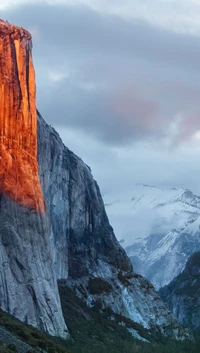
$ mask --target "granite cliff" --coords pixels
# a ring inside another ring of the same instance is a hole
[[[35,83],[31,52],[32,43],[30,34],[26,31],[0,20],[0,307],[21,320],[46,331],[51,334],[64,337],[68,335],[62,314],[58,292],[56,278],[54,271],[49,241],[49,233],[45,211],[45,205],[38,173],[37,152],[37,120],[35,96]]]
[[[9,198],[22,206],[44,212],[45,207],[40,183],[38,175],[37,152],[37,121],[36,110],[35,87],[35,77],[31,51],[32,46],[31,37],[27,31],[4,22],[0,20],[0,104],[0,172],[1,176],[0,187],[2,193]]]

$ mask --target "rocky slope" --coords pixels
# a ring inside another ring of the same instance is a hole
[[[73,340],[62,340],[52,337],[24,324],[1,310],[0,311],[0,352],[3,353],[68,353],[81,353],[85,352],[90,353],[119,353],[126,352],[133,353],[137,352],[144,353],[169,353],[167,352],[179,353],[184,351],[184,353],[199,353],[199,347],[200,339],[196,342],[187,341],[181,342],[169,342],[161,336],[156,336],[156,332],[150,337],[147,331],[141,327],[139,329],[143,331],[145,336],[153,343],[148,343],[136,340],[132,336],[127,330],[125,325],[119,325],[117,318],[110,320],[106,312],[102,314],[87,306],[83,301],[75,295],[73,291],[62,285],[59,284],[64,316],[68,318],[69,329]],[[132,326],[128,319],[126,320],[129,328]]]
[[[90,169],[83,161],[64,146],[59,136],[54,129],[48,126],[38,113],[38,157],[40,169],[40,178],[45,197],[51,235],[52,249],[55,267],[58,279],[65,279],[65,285],[73,289],[79,297],[84,298],[89,307],[98,306],[100,310],[110,309],[114,313],[130,319],[148,329],[160,330],[162,335],[182,339],[189,334],[182,329],[171,313],[167,311],[152,285],[142,277],[134,274],[130,261],[116,239],[107,217],[101,195],[98,186],[91,173]],[[134,330],[132,334],[139,335]]]
[[[105,195],[105,199],[107,211],[117,233],[117,235],[131,260],[135,271],[147,277],[154,285],[157,289],[167,284],[184,269],[187,260],[191,254],[200,249],[199,224],[200,226],[200,198],[187,189],[172,189],[168,190],[151,187],[147,185],[136,185],[134,191],[126,197],[124,195],[116,201],[112,202],[112,195]],[[120,224],[125,225],[125,233],[123,235]],[[130,226],[126,227],[126,222]]]
[[[46,331],[53,335],[67,337],[67,331],[62,314],[56,280],[52,260],[49,241],[49,232],[46,219],[44,201],[38,173],[37,152],[37,119],[35,103],[35,90],[34,71],[31,56],[31,39],[30,34],[22,29],[0,21],[0,136],[0,262],[0,307],[21,320]]]
[[[200,329],[200,265],[200,252],[195,252],[189,259],[183,272],[178,276],[168,285],[162,288],[160,291],[161,296],[164,301],[169,309],[175,314],[180,322],[188,326],[193,329]]]

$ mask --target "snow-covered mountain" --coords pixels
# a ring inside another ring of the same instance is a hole
[[[193,194],[190,190],[183,188],[162,189],[146,185],[135,185],[128,195],[120,195],[116,201],[111,194],[104,195],[104,199],[108,215],[118,238],[125,249],[133,264],[135,271],[147,277],[154,285],[157,289],[167,284],[184,269],[186,263],[190,255],[196,251],[200,250],[200,197]]]

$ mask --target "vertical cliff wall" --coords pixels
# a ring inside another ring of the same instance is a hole
[[[56,273],[59,279],[70,277],[76,278],[106,271],[106,265],[110,274],[109,266],[115,266],[122,271],[126,270],[131,272],[132,268],[130,261],[122,248],[119,244],[110,225],[107,217],[99,188],[92,175],[90,168],[77,156],[64,145],[57,132],[52,128],[48,126],[40,115],[38,118],[38,158],[40,169],[40,177],[46,203],[50,229],[50,235]]]
[[[31,51],[32,46],[31,37],[29,33],[21,28],[16,27],[2,21],[0,21],[0,173],[1,177],[0,182],[0,192],[19,204],[43,212],[45,207],[38,175],[37,154],[37,122],[35,92],[35,77]]]
[[[49,241],[49,231],[46,218],[44,201],[38,174],[37,153],[37,121],[35,101],[35,81],[31,53],[31,37],[29,33],[20,28],[11,25],[0,20],[0,307],[4,310],[23,321],[46,331],[52,335],[67,337],[68,333],[63,319],[57,285],[56,277],[54,271]]]

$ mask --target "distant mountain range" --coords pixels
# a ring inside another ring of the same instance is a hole
[[[169,283],[183,270],[188,259],[194,252],[200,250],[200,197],[193,194],[190,190],[183,188],[162,189],[146,185],[135,185],[128,195],[119,196],[117,200],[113,199],[111,194],[105,195],[104,199],[109,218],[117,236],[132,262],[135,271],[147,277],[154,285],[158,289]]]

